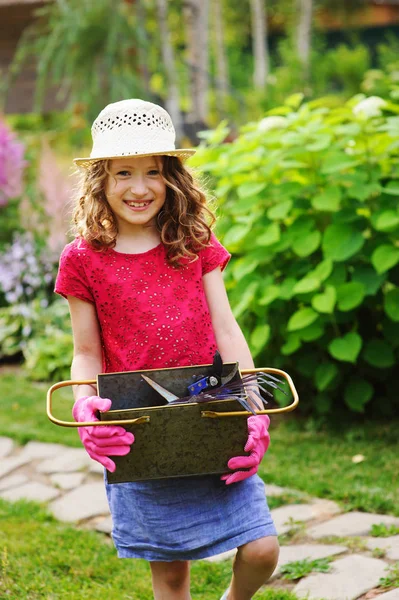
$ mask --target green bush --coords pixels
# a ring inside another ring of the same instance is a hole
[[[302,409],[325,415],[341,415],[349,410],[357,413],[392,414],[397,406],[398,372],[396,366],[399,344],[399,215],[397,199],[399,195],[398,116],[399,106],[374,98],[357,97],[337,107],[322,98],[300,106],[300,95],[288,99],[285,105],[272,111],[261,121],[247,124],[233,143],[224,145],[226,126],[223,122],[217,130],[203,133],[204,142],[191,162],[212,180],[219,203],[219,234],[233,255],[226,282],[233,309],[246,335],[258,365],[281,367],[292,375],[300,393]]]
[[[0,309],[0,358],[9,357],[17,358],[22,355],[25,360],[25,366],[31,379],[43,381],[69,379],[73,347],[68,305],[63,299],[57,299],[50,306],[43,305],[43,300],[36,299],[29,303],[18,304]]]

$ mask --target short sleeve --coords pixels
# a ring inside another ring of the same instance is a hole
[[[66,298],[68,296],[73,296],[79,299],[89,302],[94,303],[94,299],[89,285],[87,279],[84,264],[85,253],[81,251],[75,241],[65,247],[60,257],[59,268],[55,285],[55,292]]]
[[[205,248],[200,252],[200,256],[202,265],[202,275],[211,272],[219,266],[223,272],[231,257],[230,253],[226,249],[218,240],[214,234],[212,233],[209,246]]]

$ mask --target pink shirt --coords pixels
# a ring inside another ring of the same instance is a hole
[[[223,271],[231,256],[212,233],[211,245],[200,251],[198,260],[184,264],[180,269],[167,264],[165,248],[162,244],[142,254],[123,254],[110,248],[100,252],[95,250],[82,239],[76,239],[65,247],[61,255],[55,291],[65,297],[69,295],[94,304],[100,325],[103,354],[103,372],[115,372],[156,368],[165,368],[211,363],[216,349],[216,343],[202,281],[202,276],[220,266]]]

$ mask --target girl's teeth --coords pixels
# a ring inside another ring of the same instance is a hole
[[[129,207],[130,206],[137,207],[142,207],[146,206],[151,202],[147,201],[149,202],[140,202],[142,203],[134,202],[128,202]]]

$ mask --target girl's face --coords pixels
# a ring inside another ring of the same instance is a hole
[[[166,194],[166,186],[161,175],[162,167],[162,158],[157,156],[150,157],[124,158],[111,160],[109,169],[111,174],[107,179],[105,191],[106,197],[117,221],[119,233],[128,232],[138,227],[151,226],[155,227],[155,219],[165,202]]]

